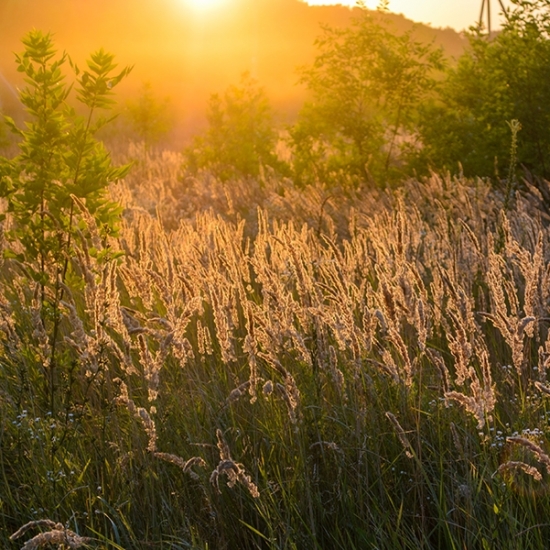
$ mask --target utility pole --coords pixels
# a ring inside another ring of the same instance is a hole
[[[490,37],[492,31],[491,20],[491,0],[482,0],[481,8],[479,18],[479,24],[481,27],[484,23],[484,17],[486,17],[487,29]],[[502,13],[506,16],[507,12],[502,0],[497,0],[502,10]]]

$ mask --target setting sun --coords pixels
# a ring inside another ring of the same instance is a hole
[[[229,2],[229,0],[184,0],[184,4],[190,7],[193,11],[198,12],[209,12],[221,7]]]

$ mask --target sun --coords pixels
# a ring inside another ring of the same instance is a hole
[[[189,8],[198,13],[203,13],[215,11],[217,9],[222,7],[227,4],[230,0],[184,0],[184,2]]]

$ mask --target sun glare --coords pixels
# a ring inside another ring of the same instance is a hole
[[[218,8],[220,8],[229,2],[229,0],[184,0],[184,3],[190,7],[194,11],[199,13],[204,12],[208,12],[216,10]]]

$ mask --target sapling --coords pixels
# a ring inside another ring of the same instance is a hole
[[[93,136],[112,119],[101,115],[100,111],[108,112],[113,104],[113,90],[132,70],[128,66],[117,72],[113,55],[101,49],[90,55],[86,70],[80,70],[65,53],[59,56],[50,34],[35,29],[23,37],[24,51],[16,56],[18,72],[23,73],[26,85],[20,92],[20,99],[29,117],[24,128],[19,128],[13,119],[5,117],[6,123],[19,138],[19,154],[13,159],[0,158],[0,196],[6,200],[11,227],[6,233],[8,243],[4,255],[17,261],[25,274],[39,289],[40,320],[49,339],[48,390],[50,411],[54,411],[57,350],[61,317],[60,308],[71,267],[70,257],[74,257],[74,242],[77,234],[89,237],[86,221],[75,204],[84,205],[96,224],[102,237],[116,233],[121,210],[108,196],[108,184],[125,176],[130,166],[115,167],[102,143]],[[76,85],[68,85],[62,70],[68,62],[76,74]],[[78,101],[86,107],[82,115],[68,100],[74,89]],[[91,254],[98,249],[90,246]]]

